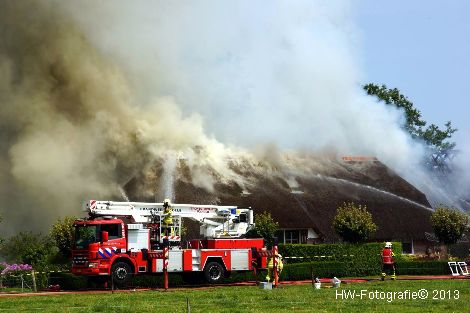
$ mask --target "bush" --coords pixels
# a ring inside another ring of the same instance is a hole
[[[50,237],[30,232],[21,232],[16,235],[8,239],[2,246],[1,253],[8,262],[17,262],[31,264],[36,269],[47,264],[47,260],[53,252],[53,245]]]
[[[468,228],[469,220],[469,216],[465,213],[453,208],[446,207],[441,205],[435,210],[431,216],[431,223],[433,228],[436,235],[440,241],[446,244],[455,244],[463,235]]]
[[[348,203],[345,203],[337,209],[337,213],[333,220],[333,227],[336,233],[345,241],[354,243],[363,242],[370,238],[370,236],[376,232],[377,228],[376,224],[373,222],[372,215],[367,210],[366,206],[357,205],[352,202]]]
[[[275,234],[279,228],[279,224],[272,218],[271,214],[267,212],[260,213],[255,216],[255,227],[246,233],[246,238],[264,238],[265,242],[268,247],[271,247],[273,243],[273,238]]]
[[[63,220],[59,219],[52,225],[50,232],[51,237],[53,238],[57,247],[62,255],[66,258],[70,257],[73,243],[74,229],[73,224],[77,217],[71,216],[66,216]]]

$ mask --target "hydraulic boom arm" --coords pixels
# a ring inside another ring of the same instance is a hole
[[[188,204],[171,204],[172,214],[184,218],[188,218],[199,222],[201,226],[201,233],[209,237],[216,237],[221,234],[223,229],[224,235],[240,237],[245,234],[250,228],[254,226],[253,219],[253,212],[251,208],[247,208],[241,209],[234,206],[200,205]],[[120,217],[131,217],[137,223],[151,223],[154,216],[158,215],[163,216],[165,203],[124,202],[103,201],[91,200],[86,203],[86,211],[88,211],[91,217],[105,216]]]

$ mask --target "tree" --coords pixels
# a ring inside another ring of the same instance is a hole
[[[51,237],[53,238],[57,247],[62,255],[67,258],[71,256],[72,247],[73,243],[74,229],[73,224],[77,217],[71,216],[67,216],[62,220],[59,218],[52,226],[50,232]]]
[[[455,244],[458,240],[462,238],[463,234],[469,229],[469,216],[465,213],[458,210],[454,208],[450,208],[443,205],[439,205],[436,209],[431,216],[431,224],[434,230],[436,236],[442,243],[449,244]]]
[[[273,242],[273,238],[275,234],[279,228],[279,224],[272,218],[271,214],[265,211],[260,214],[256,214],[255,219],[255,227],[248,232],[246,236],[250,238],[262,237],[265,241],[267,246],[272,246]]]
[[[445,129],[441,130],[438,126],[432,124],[425,128],[427,121],[422,120],[420,111],[414,107],[413,103],[405,96],[401,94],[397,88],[389,89],[384,85],[380,86],[371,83],[363,86],[363,88],[368,95],[376,96],[379,100],[384,101],[387,105],[391,105],[404,110],[406,119],[404,129],[408,131],[413,138],[417,138],[423,140],[428,145],[438,150],[445,150],[455,148],[455,143],[447,141],[458,130],[454,128],[449,120],[445,125]]]
[[[371,213],[368,212],[366,206],[356,205],[353,201],[348,203],[344,203],[337,209],[337,213],[333,220],[333,227],[336,233],[345,241],[354,243],[363,242],[370,238],[370,236],[376,232],[377,228],[376,224],[373,221]]]
[[[50,237],[30,232],[21,232],[10,238],[2,245],[1,252],[8,262],[20,262],[33,265],[34,266],[46,264],[48,258],[53,252],[53,245]]]
[[[4,239],[0,237],[0,245],[3,243]],[[2,218],[0,215],[0,224],[2,222]]]

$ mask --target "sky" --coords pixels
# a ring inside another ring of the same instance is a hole
[[[354,3],[356,23],[361,35],[362,57],[362,68],[365,82],[384,84],[391,88],[397,88],[412,101],[421,112],[424,120],[442,126],[449,119],[459,130],[454,136],[458,148],[468,145],[470,130],[468,119],[470,115],[470,98],[466,95],[470,87],[470,1],[403,1],[385,1],[363,0]]]

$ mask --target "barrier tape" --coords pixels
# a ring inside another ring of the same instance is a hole
[[[304,259],[317,258],[331,258],[338,257],[338,256],[334,256],[330,255],[326,256],[324,255],[320,255],[322,256],[308,256],[306,257],[302,256],[296,257],[298,256],[287,256],[282,258],[287,259],[301,259],[306,258]],[[355,255],[341,255],[339,256],[345,257],[355,257]]]
[[[58,273],[71,273],[71,271],[67,270],[57,270],[53,271],[40,271],[42,272],[35,271],[35,274],[41,274]],[[31,271],[30,273],[26,273],[21,275],[3,274],[2,273],[1,277],[17,277],[26,276],[30,276],[32,275]]]

